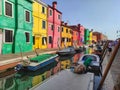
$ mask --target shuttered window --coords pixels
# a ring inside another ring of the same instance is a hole
[[[46,29],[46,21],[42,21],[42,28],[45,29]]]
[[[2,15],[2,0],[0,0],[0,15]]]
[[[12,17],[12,4],[7,1],[6,3],[5,1],[5,15]]]
[[[13,42],[13,31],[11,30],[5,30],[5,42]]]
[[[30,22],[30,12],[29,11],[25,11],[26,19],[27,22]]]
[[[52,44],[52,36],[49,36],[49,44]]]
[[[26,41],[26,42],[30,42],[30,33],[26,32],[25,31]]]

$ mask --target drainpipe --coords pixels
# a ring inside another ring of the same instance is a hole
[[[14,14],[15,20],[15,27],[13,39],[12,52],[13,53],[15,53],[15,44],[16,36],[18,25],[18,8],[17,3],[18,5],[18,0],[15,0],[15,16]]]

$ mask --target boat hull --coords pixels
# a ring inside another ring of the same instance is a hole
[[[55,62],[55,58],[57,57],[53,58],[45,62],[41,63],[36,66],[27,66],[26,68],[31,71],[35,71],[45,66],[46,66],[51,63]]]

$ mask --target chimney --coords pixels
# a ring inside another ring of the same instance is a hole
[[[52,4],[54,9],[56,9],[57,6],[57,2],[55,0]]]
[[[82,25],[78,24],[78,28],[80,28],[80,26]]]
[[[67,23],[65,23],[65,26],[67,26]]]

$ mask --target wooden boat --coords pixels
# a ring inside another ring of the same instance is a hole
[[[62,56],[69,55],[77,53],[76,52],[73,46],[70,46],[66,48],[57,52],[58,55]]]
[[[35,71],[51,63],[55,61],[55,58],[59,55],[55,54],[41,54],[43,55],[39,55],[37,56],[32,58],[28,58],[29,60],[29,61],[26,65],[26,62],[22,62],[22,64],[18,64],[16,68],[17,68],[17,70],[24,68],[22,69],[26,69],[31,71]],[[22,68],[21,68],[21,67],[22,67]]]
[[[100,59],[98,55],[92,54],[85,54],[81,56],[78,62],[78,64],[84,64],[85,60],[89,59],[88,58],[92,59],[92,60],[89,66],[92,68],[88,69],[88,72],[92,72],[96,75],[102,75],[101,70],[100,63]]]
[[[84,51],[84,48],[82,47],[78,47],[80,48],[75,48],[76,53],[79,53]]]
[[[60,73],[54,75],[46,80],[42,83],[41,82],[38,86],[37,84],[37,87],[33,87],[32,89],[37,90],[93,90],[94,86],[94,75],[93,73],[79,74],[74,73],[71,71],[69,70],[71,69],[65,69],[67,70],[63,70],[59,72]]]

